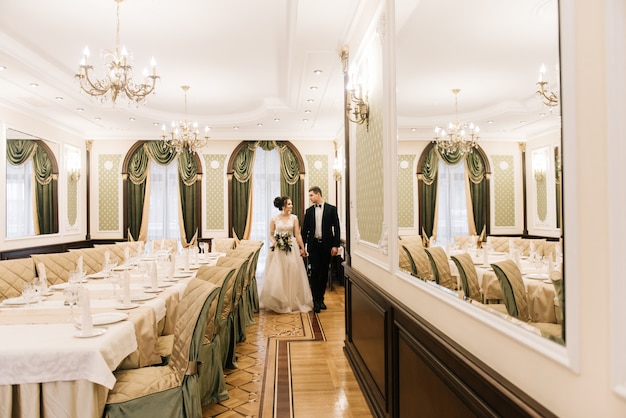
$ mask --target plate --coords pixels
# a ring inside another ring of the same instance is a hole
[[[162,289],[154,289],[156,290],[150,289],[145,289],[144,292],[149,293],[156,293],[154,294],[160,293],[164,290]]]
[[[61,284],[57,284],[49,286],[49,289],[54,290],[64,290],[68,288],[69,287],[69,283],[59,283]]]
[[[26,305],[27,303],[24,298],[20,296],[20,297],[9,298],[4,300],[2,303],[5,305],[11,306],[15,306]],[[29,303],[31,304],[36,303],[40,301],[46,299],[42,296],[38,296],[40,297],[35,296]]]
[[[173,274],[173,278],[187,278],[193,276],[193,273],[189,272],[179,272]]]
[[[121,266],[117,266],[111,270],[115,271],[123,271],[131,269],[132,267],[127,265],[123,265]]]
[[[110,312],[108,313],[100,313],[92,315],[92,322],[94,326],[101,325],[111,324],[125,320],[128,318],[128,314],[119,312]]]
[[[87,334],[82,330],[79,330],[74,333],[73,336],[79,338],[89,338],[99,336],[105,333],[106,332],[106,328],[92,328],[92,329],[91,333]]]
[[[144,301],[148,300],[153,299],[156,297],[154,294],[140,293],[136,294],[131,294],[130,296],[131,302],[135,302]],[[120,299],[120,301],[122,300],[124,299]]]
[[[91,279],[103,279],[108,277],[108,275],[106,273],[102,272],[98,272],[86,276],[86,278]]]
[[[173,285],[172,283],[163,282],[159,282],[157,287],[160,288],[164,288],[169,287]],[[151,284],[144,284],[144,288],[149,289],[151,289],[152,288]]]
[[[544,274],[532,273],[526,275],[527,278],[537,280],[544,280],[549,278],[548,274]]]
[[[124,304],[120,302],[115,307],[115,309],[122,310],[126,310],[133,309],[139,307],[139,304],[135,303],[131,303],[127,305]]]

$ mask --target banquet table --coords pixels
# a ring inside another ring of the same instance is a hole
[[[525,257],[520,259],[522,277],[527,293],[528,306],[530,317],[532,322],[540,322],[557,323],[555,307],[555,290],[544,267],[539,265],[534,265]],[[495,253],[491,252],[488,257],[488,263],[484,265],[484,258],[480,255],[475,255],[472,257],[475,265],[478,278],[479,285],[485,301],[501,301],[503,298],[502,289],[495,273],[489,264],[505,260],[509,256],[505,253]],[[455,264],[451,261],[450,266],[452,275],[458,277],[458,271]]]
[[[27,304],[19,300],[6,300],[0,304],[0,405],[0,417],[101,417],[109,390],[116,384],[113,371],[120,367],[141,367],[161,362],[156,350],[156,340],[160,333],[172,333],[174,326],[173,315],[166,314],[173,311],[184,292],[188,281],[195,276],[199,263],[185,270],[177,268],[170,277],[159,276],[158,288],[153,290],[149,279],[137,269],[129,266],[119,266],[120,275],[128,268],[133,309],[121,305],[121,285],[116,289],[106,276],[99,273],[87,278],[79,285],[89,290],[90,312],[94,319],[93,334],[85,336],[80,328],[81,308],[73,308],[74,318],[70,319],[70,307],[64,305],[64,285],[50,287],[48,295],[42,300]],[[202,259],[202,264],[215,265],[217,257]],[[96,322],[103,317],[104,323]]]

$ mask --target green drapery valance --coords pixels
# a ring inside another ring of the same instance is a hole
[[[32,157],[37,147],[36,141],[26,140],[7,140],[7,148],[6,152],[7,156],[7,161],[14,166],[18,166],[23,164]]]

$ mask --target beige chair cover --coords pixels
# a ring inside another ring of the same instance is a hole
[[[30,258],[23,258],[25,259],[4,260],[0,262],[0,302],[6,299],[20,296],[22,292],[25,283],[32,282],[35,277],[35,266],[33,260]]]
[[[448,258],[442,247],[431,247],[425,249],[426,252],[430,260],[432,269],[435,277],[435,281],[442,286],[452,290],[457,290],[457,284],[452,275],[451,274]]]
[[[202,373],[198,360],[199,351],[204,335],[209,308],[212,301],[219,293],[219,286],[202,280],[193,279],[189,283],[176,311],[177,318],[171,359],[168,365],[117,371],[115,375],[117,380],[115,385],[108,395],[104,417],[202,417],[198,380],[198,373]]]
[[[260,248],[256,249],[251,247],[237,247],[235,250],[227,251],[226,256],[247,259],[248,263],[246,273],[244,277],[244,281],[238,291],[235,302],[235,325],[237,342],[242,342],[246,340],[246,329],[249,324],[250,326],[250,319],[247,311],[246,300],[246,295],[253,278],[255,269],[255,263],[254,259]],[[254,323],[254,319],[252,317],[252,323]]]
[[[483,300],[478,281],[477,273],[471,257],[468,253],[461,253],[451,257],[457,268],[460,276],[462,288],[466,297],[483,303]]]
[[[428,280],[433,281],[436,279],[428,256],[424,248],[421,243],[415,242],[413,243],[403,244],[402,249],[408,257],[411,266],[410,271],[417,277]]]
[[[85,274],[93,274],[102,271],[103,269],[105,257],[106,247],[99,246],[99,247],[79,249],[72,249],[69,251],[77,254],[77,258],[81,256],[83,257],[83,267]]]
[[[235,248],[235,242],[234,238],[213,238],[211,243],[213,251],[216,252],[226,253],[226,252]]]
[[[41,254],[33,254],[31,257],[37,269],[39,275],[39,262],[44,264],[47,280],[49,285],[60,284],[69,281],[69,276],[71,271],[76,269],[76,263],[78,259],[78,256],[76,252],[61,252],[63,253]]]

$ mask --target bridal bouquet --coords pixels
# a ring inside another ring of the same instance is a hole
[[[274,235],[275,241],[275,245],[270,248],[273,252],[275,247],[276,247],[280,250],[290,253],[292,244],[291,242],[292,234],[285,232],[283,233],[277,233]]]

